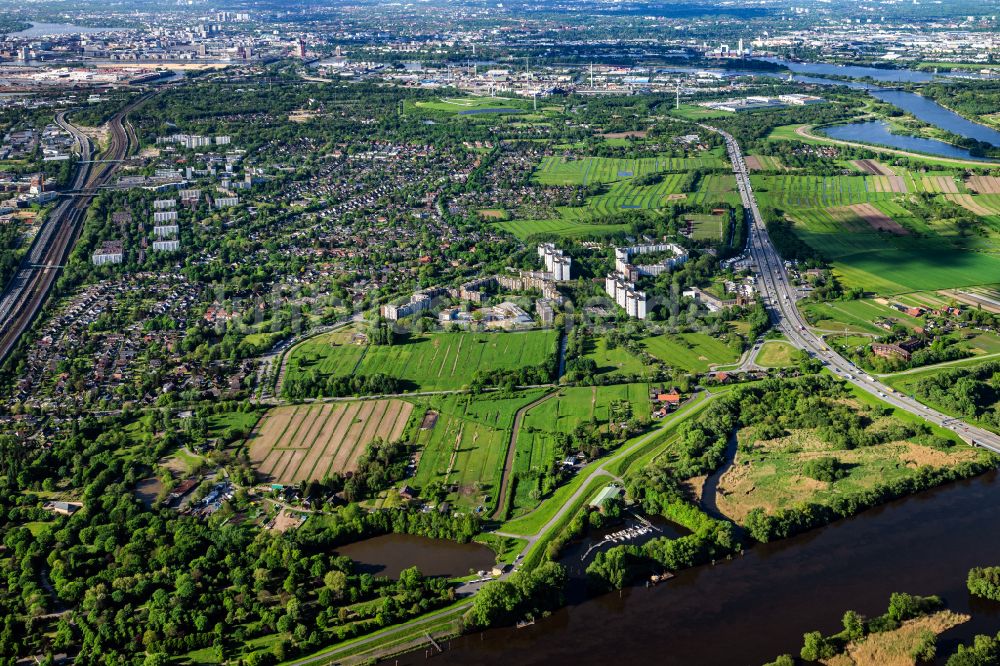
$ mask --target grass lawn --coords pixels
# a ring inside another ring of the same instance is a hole
[[[706,334],[698,333],[683,333],[679,334],[666,334],[645,339],[641,342],[649,353],[669,365],[690,372],[700,373],[708,371],[711,365],[732,364],[739,359],[740,353],[738,349]]]
[[[643,360],[622,347],[608,348],[605,337],[601,337],[594,339],[589,339],[585,345],[585,358],[594,359],[598,369],[598,374],[603,374],[616,372],[628,375],[644,375],[650,370]]]
[[[787,342],[771,340],[764,343],[761,348],[755,360],[757,365],[768,368],[786,367],[796,364],[796,358],[798,350]]]
[[[380,373],[404,380],[407,390],[440,390],[459,389],[471,383],[477,371],[489,371],[543,365],[556,351],[558,333],[550,330],[515,333],[432,333],[415,336],[404,342],[388,346],[360,346],[344,340],[350,333],[340,331],[310,339],[290,351],[287,375],[289,379],[314,371],[323,376],[359,375],[368,376]]]
[[[848,301],[833,301],[818,303],[811,302],[803,304],[800,309],[813,326],[823,330],[852,333],[868,333],[881,336],[885,331],[874,324],[875,320],[888,319],[909,329],[924,325],[920,319],[912,316],[871,299],[860,299]]]

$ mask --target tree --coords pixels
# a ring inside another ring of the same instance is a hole
[[[324,583],[326,587],[336,594],[339,598],[342,596],[347,584],[347,575],[343,572],[339,570],[330,570],[324,577]]]
[[[833,657],[836,653],[835,646],[818,631],[814,631],[804,635],[804,644],[800,652],[801,658],[808,661],[816,661]]]
[[[852,610],[845,611],[842,621],[845,635],[849,641],[857,641],[864,637],[865,631],[864,619],[860,614]]]
[[[970,593],[977,596],[996,601],[1000,601],[1000,567],[975,567],[969,571],[967,579],[967,586]]]
[[[469,612],[468,618],[473,626],[484,627],[493,626],[510,620],[521,598],[517,589],[511,582],[504,580],[490,582],[484,585],[476,597],[472,608]]]

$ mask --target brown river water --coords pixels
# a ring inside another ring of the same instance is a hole
[[[968,642],[975,634],[1000,632],[1000,604],[970,598],[964,583],[969,568],[979,565],[1000,565],[1000,480],[995,472],[979,478],[934,489],[784,541],[754,547],[730,560],[681,572],[673,580],[650,589],[640,587],[580,601],[524,629],[502,628],[464,636],[448,642],[446,651],[430,659],[437,666],[461,664],[519,666],[532,664],[613,665],[760,665],[783,653],[798,654],[803,633],[813,630],[835,633],[845,610],[854,609],[869,616],[883,613],[893,591],[942,596],[951,610],[973,614],[973,620],[940,636],[937,654],[949,656],[960,642]],[[405,665],[425,663],[423,650],[387,662]]]

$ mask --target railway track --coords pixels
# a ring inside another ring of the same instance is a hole
[[[145,95],[133,102],[110,120],[111,140],[109,147],[100,157],[111,162],[90,162],[95,157],[93,144],[87,136],[66,120],[64,111],[56,115],[56,122],[74,136],[80,152],[80,161],[71,186],[80,195],[62,200],[47,218],[17,272],[0,297],[0,363],[7,358],[40,311],[80,231],[85,213],[99,188],[109,180],[118,166],[117,160],[125,158],[136,144],[134,129],[127,122],[127,114],[149,97]]]

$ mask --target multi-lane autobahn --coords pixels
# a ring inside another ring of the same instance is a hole
[[[91,140],[67,120],[65,111],[56,115],[56,123],[73,135],[80,156],[71,186],[74,196],[65,196],[48,215],[14,277],[0,295],[0,362],[10,354],[41,308],[65,261],[78,235],[85,213],[98,189],[108,181],[118,164],[136,143],[134,131],[126,120],[127,114],[146,98],[142,96],[110,119],[111,141],[100,162],[92,161],[95,153]]]
[[[718,133],[724,137],[743,205],[751,221],[748,246],[758,274],[758,284],[774,325],[795,345],[821,361],[836,374],[893,406],[919,416],[927,421],[951,430],[968,443],[988,448],[1000,454],[1000,436],[929,408],[907,395],[898,393],[835,352],[820,338],[812,332],[796,306],[797,291],[790,283],[782,260],[772,244],[761,216],[740,146],[730,134],[722,130],[705,125],[705,128]]]

